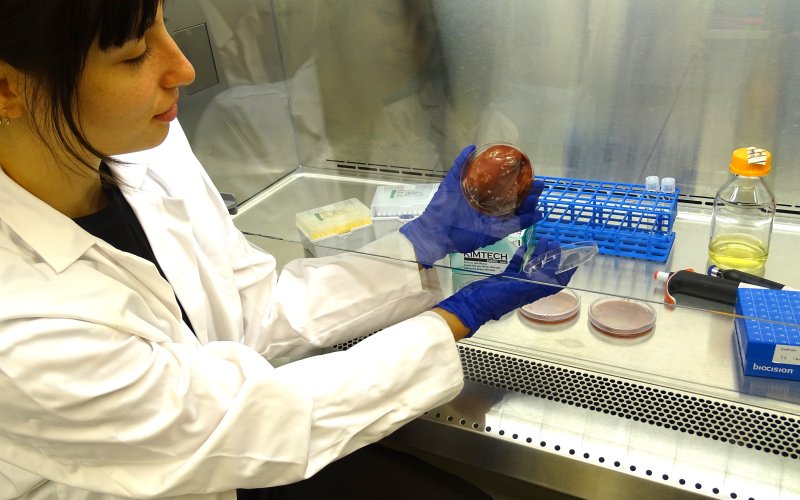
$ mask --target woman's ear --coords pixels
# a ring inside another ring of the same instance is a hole
[[[24,103],[21,97],[21,89],[23,84],[24,78],[21,72],[4,61],[0,60],[0,118],[16,119],[23,115],[24,107]]]

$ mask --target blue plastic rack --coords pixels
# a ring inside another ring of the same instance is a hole
[[[678,189],[673,193],[647,191],[644,185],[553,177],[536,177],[546,185],[538,203],[538,209],[543,211],[543,219],[536,224],[535,235],[556,238],[563,244],[593,239],[598,245],[600,253],[661,262],[666,262],[676,235],[672,230],[677,211]]]

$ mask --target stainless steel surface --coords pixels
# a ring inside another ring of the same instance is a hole
[[[747,498],[800,498],[800,391],[798,383],[741,376],[729,314],[693,306],[666,307],[652,279],[653,270],[705,266],[708,216],[706,207],[686,203],[675,225],[678,237],[668,264],[599,256],[578,271],[571,286],[583,297],[578,318],[553,326],[534,325],[515,313],[484,326],[473,338],[459,344],[468,387],[454,402],[432,411],[393,438],[422,449],[577,496],[593,498],[673,498],[684,495],[737,496]],[[292,222],[294,212],[338,200],[356,196],[368,205],[377,184],[418,180],[420,176],[350,170],[304,169],[291,174],[244,205],[234,220],[240,229],[270,237],[250,237],[285,261],[302,256],[302,246]],[[653,334],[633,341],[605,338],[587,323],[586,309],[594,299],[614,295],[648,301],[656,308],[658,318]],[[776,241],[767,276],[793,281],[798,277],[792,263],[791,246],[798,236],[792,221],[782,220],[776,227]],[[593,490],[595,484],[607,485],[608,497]]]
[[[463,145],[502,139],[520,144],[543,174],[627,182],[644,180],[645,175],[674,176],[685,193],[712,195],[723,180],[731,149],[746,144],[759,144],[775,153],[776,169],[771,176],[780,201],[796,200],[798,153],[797,129],[800,124],[800,102],[794,89],[800,76],[797,3],[790,0],[641,1],[465,0],[352,0],[337,2],[275,0],[275,11],[291,91],[318,103],[322,124],[309,125],[309,116],[294,108],[303,165],[321,165],[319,142],[325,142],[330,159],[445,169]],[[305,84],[313,77],[313,88]]]
[[[683,498],[698,496],[717,498],[791,499],[800,497],[800,471],[797,460],[705,437],[696,433],[682,432],[640,420],[582,407],[557,397],[532,396],[468,382],[462,394],[450,404],[435,409],[387,439],[412,446],[583,498],[600,499]],[[634,387],[646,390],[647,386],[629,382]],[[633,406],[638,402],[634,399],[627,403]]]
[[[275,169],[285,173],[298,165],[321,166],[329,159],[444,170],[465,144],[504,140],[520,144],[541,174],[640,183],[646,175],[673,176],[684,193],[710,196],[723,183],[731,150],[753,144],[773,152],[776,166],[770,178],[780,204],[798,205],[800,102],[796,89],[800,79],[800,5],[792,0],[602,0],[499,0],[346,0],[335,2],[308,0],[179,0],[168,4],[171,27],[178,30],[206,21],[223,84],[184,106],[182,121],[212,176],[229,184],[242,201],[276,180]],[[216,125],[212,132],[198,133],[201,120]],[[296,161],[283,163],[288,154]]]

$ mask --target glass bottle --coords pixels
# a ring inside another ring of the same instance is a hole
[[[753,147],[737,149],[733,152],[729,169],[732,175],[729,179],[718,191],[715,197],[711,222],[709,246],[709,261],[723,270],[733,268],[745,271],[756,271],[761,269],[767,260],[776,205],[774,194],[764,181],[771,168],[771,155],[769,151]]]

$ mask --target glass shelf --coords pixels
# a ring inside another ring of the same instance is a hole
[[[668,262],[662,263],[599,254],[579,268],[568,286],[581,296],[581,310],[576,318],[558,325],[536,325],[514,313],[482,327],[468,343],[521,356],[549,360],[575,367],[618,376],[800,416],[800,389],[797,382],[742,376],[733,328],[732,306],[681,296],[676,305],[665,304],[663,287],[653,280],[654,272],[692,268],[702,270],[706,268],[706,249],[708,229],[708,214],[690,204],[685,212],[680,210],[675,223],[676,239]],[[355,197],[369,207],[377,186],[419,182],[419,178],[313,169],[299,169],[242,206],[234,222],[255,243],[275,254],[280,264],[308,255],[294,222],[294,213]],[[586,309],[596,300],[609,296],[646,302],[653,306],[657,315],[656,326],[650,334],[632,340],[610,338],[589,325]],[[765,270],[765,277],[800,283],[800,270],[789,265],[791,244],[800,236],[792,225],[778,224],[775,231],[775,247]],[[446,293],[452,293],[452,268],[441,260],[437,270]]]

